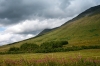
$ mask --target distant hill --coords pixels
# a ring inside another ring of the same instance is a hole
[[[38,35],[42,35],[52,30],[53,29],[44,29],[43,31],[38,34]]]
[[[97,6],[93,7],[92,7],[83,12],[76,17],[74,19],[70,20],[64,24],[62,25],[58,28],[53,30],[54,29],[46,29],[41,32],[37,37],[34,37],[30,39],[15,43],[11,44],[13,45],[8,45],[0,47],[0,51],[5,50],[7,50],[9,47],[16,46],[18,47],[24,43],[32,43],[41,44],[42,42],[56,40],[66,40],[70,43],[66,46],[74,46],[89,45],[100,45],[100,5]]]
[[[94,7],[92,7],[81,13],[76,17],[71,20],[70,20],[67,22],[65,24],[69,22],[72,22],[86,16],[88,16],[88,17],[96,14],[100,14],[100,5]]]
[[[39,33],[36,37],[39,36],[43,35],[49,32],[58,28],[58,27],[50,29],[45,29]]]

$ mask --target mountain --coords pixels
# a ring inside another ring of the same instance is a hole
[[[99,5],[95,7],[92,7],[79,15],[77,17],[69,21],[70,22],[73,20],[73,21],[86,16],[90,16],[96,13],[99,13],[100,11],[100,5]],[[52,30],[57,29],[55,28],[51,29],[45,29],[37,35],[42,35],[46,33],[51,31]],[[68,23],[67,21],[65,24]],[[58,27],[57,26],[57,28],[58,28]]]
[[[52,30],[53,29],[44,29],[43,31],[38,34],[39,35],[37,36],[42,35]]]
[[[100,5],[98,6],[92,7],[83,12],[76,17],[74,19],[70,20],[56,29],[52,30],[53,29],[46,29],[40,33],[40,36],[34,37],[30,39],[15,43],[14,43],[10,45],[6,45],[1,47],[0,51],[5,50],[6,50],[10,47],[14,46],[18,47],[24,43],[32,43],[41,44],[42,42],[56,40],[66,40],[70,43],[66,46],[74,46],[89,45],[100,45]]]
[[[49,32],[58,28],[58,27],[50,29],[45,29],[39,33],[36,37],[43,35]]]
[[[87,16],[91,16],[96,14],[100,14],[100,5],[94,7],[92,7],[83,12],[76,17],[71,20],[70,20],[67,22],[65,24],[69,22],[72,22],[81,18]]]

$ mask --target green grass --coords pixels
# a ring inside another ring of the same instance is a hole
[[[16,54],[8,54],[0,55],[0,59],[10,59],[8,58],[13,59],[27,58],[25,59],[32,58],[42,58],[49,55],[53,55],[55,57],[60,58],[64,57],[62,58],[67,58],[73,56],[71,57],[75,57],[75,56],[80,54],[82,57],[91,57],[89,58],[94,57],[95,58],[96,57],[100,58],[100,49],[90,49],[86,50],[74,51],[65,52],[61,52],[51,53],[30,53]]]
[[[33,66],[31,65],[36,66],[42,66],[40,65],[46,66],[47,63],[47,66],[51,66],[51,64],[54,66],[63,66],[61,65],[66,66],[65,64],[67,64],[69,66],[83,66],[81,65],[85,66],[83,65],[88,66],[95,66],[95,64],[99,66],[100,65],[99,61],[100,63],[100,49],[94,49],[96,50],[92,49],[90,49],[88,50],[75,51],[65,52],[50,53],[32,53],[28,54],[30,53],[26,54],[28,53],[22,54],[10,54],[0,55],[0,63],[1,61],[0,65],[3,66],[1,65],[6,66],[10,66],[8,65],[13,66],[22,66],[20,65],[25,66]],[[96,63],[92,62],[93,60],[97,62]],[[46,60],[45,62],[43,61]],[[32,64],[37,64],[35,65]]]

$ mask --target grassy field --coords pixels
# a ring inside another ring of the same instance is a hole
[[[32,58],[42,58],[49,55],[59,58],[60,58],[64,57],[62,58],[74,57],[80,54],[82,57],[92,57],[96,58],[96,57],[100,58],[100,49],[88,49],[90,50],[85,50],[75,51],[63,52],[49,53],[30,53],[16,54],[8,54],[0,55],[0,59],[10,59],[8,58],[13,59],[14,59],[27,58],[25,59]]]
[[[95,64],[100,65],[100,49],[90,49],[88,50],[73,51],[68,52],[64,52],[50,53],[32,53],[28,54],[30,53],[26,54],[28,53],[24,54],[10,54],[0,55],[0,63],[1,61],[0,65],[3,66],[1,65],[8,66],[6,65],[10,66],[14,66],[12,65],[16,66],[20,66],[20,64],[21,62],[21,65],[28,66],[33,66],[31,65],[35,66],[32,64],[35,64],[37,66],[41,66],[43,63],[43,66],[51,66],[52,63],[53,65],[54,66],[62,66],[62,65],[65,66],[67,65],[65,64],[69,64],[69,66],[75,66],[75,65],[78,66],[83,66],[80,64],[84,64],[83,63],[87,65],[85,66],[91,66],[91,64],[94,66],[94,64],[93,59],[95,62]],[[61,65],[58,65],[60,64],[58,63],[62,62]],[[74,65],[72,65],[70,64],[73,63]],[[45,62],[43,61],[46,60]],[[15,64],[17,65],[14,65]]]

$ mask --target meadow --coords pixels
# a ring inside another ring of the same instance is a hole
[[[100,66],[100,49],[89,49],[87,50],[74,51],[64,52],[49,53],[30,53],[16,54],[8,54],[0,55],[0,66]]]

